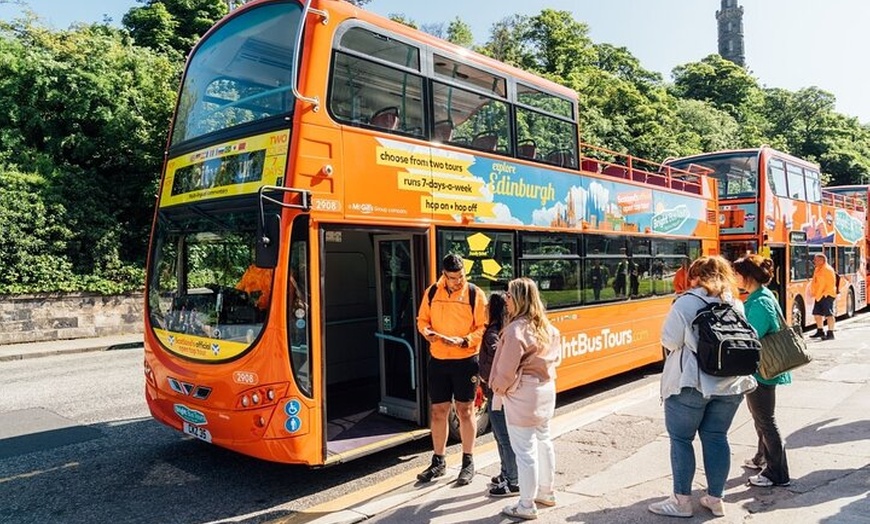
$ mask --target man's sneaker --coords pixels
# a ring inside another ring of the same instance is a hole
[[[748,458],[743,461],[743,466],[749,469],[760,470],[764,468],[765,462],[757,463],[754,458]]]
[[[434,479],[442,477],[446,475],[446,461],[437,461],[433,458],[431,465],[417,476],[418,481],[423,482],[429,482]]]
[[[767,477],[761,474],[760,474],[749,477],[749,483],[754,486],[762,487],[785,486],[790,486],[790,481],[780,483],[776,483]]]
[[[507,506],[502,511],[503,514],[509,517],[527,520],[532,520],[537,519],[538,516],[536,507],[524,507],[520,501],[516,504]]]
[[[688,518],[693,516],[693,510],[691,500],[687,500],[685,503],[681,504],[675,495],[672,495],[666,499],[659,502],[653,503],[648,506],[648,510],[653,513],[660,515],[675,517],[681,517]]]
[[[511,485],[506,482],[490,489],[488,494],[492,497],[503,497],[518,496],[520,492],[518,485]]]
[[[824,340],[833,340],[835,339],[834,332],[832,331],[828,331],[824,338]]]
[[[506,480],[502,474],[501,473],[497,475],[492,477],[491,476],[491,480],[490,484],[492,487],[496,487],[506,482]]]
[[[456,485],[461,486],[467,485],[471,483],[473,479],[475,471],[473,463],[469,463],[463,466],[462,467],[456,480]]]
[[[810,338],[818,338],[823,339],[825,338],[825,334],[824,331],[820,330],[817,330],[814,334],[809,337]]]
[[[546,493],[539,492],[537,496],[534,500],[536,503],[544,506],[551,507],[555,506],[557,502],[555,493],[551,491]]]

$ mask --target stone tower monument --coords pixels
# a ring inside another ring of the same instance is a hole
[[[721,9],[716,12],[716,16],[718,24],[718,46],[719,54],[724,58],[742,67],[746,65],[745,64],[743,26],[742,20],[743,14],[743,7],[737,5],[737,0],[721,0]]]

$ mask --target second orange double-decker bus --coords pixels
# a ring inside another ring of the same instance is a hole
[[[415,328],[415,317],[427,286],[437,277],[441,258],[449,252],[463,256],[469,278],[486,292],[503,289],[511,278],[528,275],[539,284],[553,321],[564,337],[558,388],[563,390],[661,360],[659,328],[673,298],[673,276],[681,261],[717,251],[715,182],[702,177],[678,180],[635,158],[596,150],[601,162],[580,157],[577,95],[566,88],[337,1],[314,2],[254,1],[232,12],[205,36],[189,57],[177,105],[154,224],[148,270],[145,363],[146,397],[153,416],[162,422],[198,439],[267,460],[314,465],[334,464],[428,434],[427,345]]]
[[[813,301],[809,288],[813,270],[813,254],[825,252],[831,264],[843,278],[836,303],[838,313],[850,316],[867,305],[866,284],[866,268],[864,257],[867,218],[865,205],[855,198],[831,193],[822,188],[819,166],[768,147],[754,149],[715,152],[667,161],[668,166],[692,172],[708,173],[718,180],[720,212],[720,238],[722,254],[733,260],[746,254],[759,252],[768,256],[774,261],[776,275],[769,287],[778,295],[781,305],[794,326],[800,329],[812,323],[811,313]]]

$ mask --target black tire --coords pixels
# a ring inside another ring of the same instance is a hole
[[[846,312],[846,318],[852,318],[855,314],[855,304],[854,291],[850,288],[847,293]]]
[[[799,336],[803,337],[804,323],[804,317],[805,311],[802,299],[796,298],[794,301],[791,312],[792,316],[792,327]]]
[[[477,394],[474,403],[476,416],[477,428],[476,434],[478,437],[484,434],[489,429],[489,417],[487,409],[488,400],[484,394],[482,388],[478,385]],[[457,442],[461,441],[458,415],[456,413],[455,408],[452,404],[448,417],[448,433],[451,440]]]

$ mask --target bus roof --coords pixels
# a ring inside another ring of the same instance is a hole
[[[870,184],[855,184],[851,185],[845,185],[827,186],[822,189],[835,192],[855,191],[862,190],[870,190]]]
[[[769,146],[764,145],[760,147],[753,148],[726,150],[722,150],[710,152],[706,152],[677,158],[668,158],[663,163],[668,164],[674,162],[682,162],[695,160],[715,156],[735,154],[759,154],[763,152],[774,153],[777,155],[797,164],[815,167],[818,171],[819,165],[814,163],[775,149]]]

